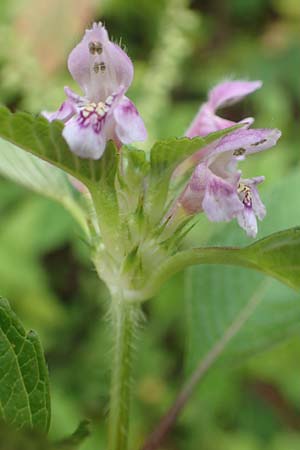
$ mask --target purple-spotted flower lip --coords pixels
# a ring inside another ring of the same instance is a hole
[[[257,185],[264,181],[264,177],[256,177],[243,180],[241,172],[237,167],[238,163],[243,160],[247,155],[265,150],[274,146],[282,134],[278,129],[249,129],[254,119],[244,119],[238,123],[246,125],[236,130],[231,132],[200,150],[191,157],[191,161],[196,167],[189,182],[172,209],[171,214],[176,214],[176,210],[182,209],[188,214],[194,215],[202,211],[206,213],[209,220],[217,222],[222,221],[229,221],[236,218],[239,224],[246,232],[248,236],[255,237],[257,233],[257,219],[262,220],[267,212],[259,196]],[[188,130],[186,134],[188,137],[203,136],[221,129],[225,129],[237,123],[226,120],[216,115],[218,108],[234,103],[262,86],[260,81],[250,82],[246,81],[229,81],[220,84],[211,90],[208,100],[200,109]]]
[[[94,23],[91,29],[87,30],[82,40],[72,51],[68,60],[68,68],[75,81],[79,84],[84,94],[80,96],[67,87],[65,89],[67,99],[57,111],[53,113],[45,112],[41,113],[50,121],[55,120],[62,120],[65,124],[63,135],[72,152],[83,158],[99,159],[105,151],[107,140],[113,140],[119,148],[123,144],[129,144],[135,141],[142,141],[146,139],[147,133],[143,122],[135,106],[125,95],[133,79],[133,66],[131,60],[123,50],[109,39],[107,31],[101,23]]]

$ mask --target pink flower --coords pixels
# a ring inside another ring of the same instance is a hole
[[[85,96],[76,95],[70,88],[65,88],[67,99],[61,106],[59,110],[53,113],[43,112],[43,114],[49,121],[62,120],[65,124],[63,135],[70,147],[71,151],[83,158],[99,159],[105,151],[107,140],[114,140],[118,146],[136,141],[142,141],[146,139],[147,133],[143,122],[134,104],[124,95],[128,89],[133,79],[133,64],[125,52],[120,47],[109,40],[108,33],[103,25],[94,23],[92,29],[87,30],[82,40],[72,51],[68,60],[68,68],[75,81],[79,84]]]
[[[265,208],[259,196],[256,186],[263,181],[265,177],[257,177],[250,179],[243,179],[237,167],[239,161],[244,160],[247,155],[267,149],[274,146],[281,135],[280,131],[275,129],[248,129],[249,122],[253,123],[253,119],[246,119],[240,123],[247,123],[244,127],[228,134],[196,153],[193,158],[197,161],[197,166],[187,186],[174,207],[172,213],[176,212],[176,207],[182,207],[189,214],[194,214],[204,211],[209,220],[216,222],[223,221],[229,221],[236,218],[239,224],[249,236],[255,237],[257,233],[257,219],[262,220],[266,213]],[[188,138],[200,135],[204,136],[208,133],[233,126],[235,123],[217,116],[215,112],[218,107],[233,103],[261,86],[261,82],[247,82],[237,81],[223,83],[217,86],[210,92],[208,102],[202,106],[187,132]]]
[[[217,85],[209,92],[208,101],[202,105],[186,133],[187,138],[188,137],[204,136],[212,132],[236,125],[235,122],[227,120],[216,115],[216,111],[220,108],[231,105],[241,100],[242,98],[260,88],[263,85],[261,81],[248,82],[244,81],[227,81]],[[241,123],[245,122],[249,125],[253,123],[253,118],[248,118],[241,121]]]

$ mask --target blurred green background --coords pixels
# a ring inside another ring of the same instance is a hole
[[[262,79],[265,87],[241,103],[223,112],[224,116],[234,120],[253,115],[258,127],[276,127],[282,129],[283,137],[277,149],[252,158],[243,168],[252,175],[266,175],[265,191],[299,169],[300,118],[300,0],[101,0],[0,0],[0,101],[13,110],[26,110],[34,113],[56,109],[64,99],[63,85],[78,89],[66,69],[66,56],[81,38],[83,31],[95,20],[104,22],[113,38],[125,46],[135,65],[135,80],[128,95],[136,102],[149,130],[148,146],[154,138],[181,136],[210,88],[224,78]],[[104,439],[107,409],[111,347],[106,316],[108,294],[99,281],[88,258],[88,249],[71,217],[59,206],[4,179],[0,179],[0,294],[7,297],[27,328],[35,328],[42,338],[50,370],[53,399],[52,437],[57,438],[73,431],[80,419],[88,417],[102,429],[84,444],[83,450],[94,450]],[[247,360],[235,361],[234,365],[223,365],[210,372],[165,444],[164,450],[296,450],[300,448],[300,341],[297,331],[292,338]],[[145,305],[146,322],[142,326],[136,359],[131,449],[136,449],[174,398],[185,377],[187,341],[184,294],[184,275],[180,274],[165,286],[158,297]],[[202,243],[213,228],[202,220],[193,238]],[[291,191],[287,203],[300,193]]]

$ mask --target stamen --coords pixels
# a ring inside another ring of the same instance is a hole
[[[97,41],[93,42],[90,42],[89,45],[89,50],[92,55],[95,55],[97,53],[99,55],[101,55],[103,51],[103,47],[101,43]]]
[[[244,154],[245,154],[246,150],[243,148],[238,148],[240,149],[236,149],[233,153],[234,156],[240,156]]]
[[[103,51],[103,48],[101,43],[99,42],[95,42],[95,48],[98,55],[101,55]]]
[[[90,42],[89,45],[89,49],[90,53],[94,55],[96,53],[95,44],[94,42]]]
[[[98,111],[97,109],[97,114],[101,117],[102,117],[106,114],[105,113],[104,109],[99,109]]]
[[[81,115],[82,113],[82,115],[86,120],[90,115],[90,109],[89,111],[86,107],[86,109],[82,110]]]
[[[93,112],[95,108],[94,107],[92,104],[87,105],[84,109],[84,110],[89,112]]]
[[[100,67],[100,63],[95,63],[93,67],[93,69],[96,74],[99,73]]]
[[[243,183],[239,183],[237,190],[238,193],[240,198],[246,207],[252,208],[252,197],[251,188]]]
[[[100,72],[98,71],[104,72],[106,68],[106,66],[104,62],[99,62],[101,63],[95,63],[93,67],[93,69],[96,74]]]
[[[98,115],[103,116],[105,113],[105,109],[104,111],[105,104],[103,102],[99,102],[96,109],[97,114],[100,114]]]
[[[110,104],[111,105],[107,104],[107,100],[104,102],[98,102],[97,104],[93,102],[85,105],[80,111],[78,119],[79,124],[83,127],[87,127],[91,126],[96,133],[100,133],[102,128],[103,122],[107,113],[110,109],[110,107],[114,100],[114,95],[108,97],[108,99]]]

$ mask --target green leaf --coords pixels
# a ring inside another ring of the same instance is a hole
[[[50,421],[50,398],[49,391],[48,372],[43,354],[42,348],[38,337],[34,331],[26,333],[22,325],[10,307],[8,302],[4,299],[0,299],[0,418],[7,422],[19,428],[30,427],[44,432],[48,432]]]
[[[118,224],[117,198],[114,187],[115,176],[117,165],[117,150],[112,142],[108,143],[103,157],[99,160],[84,159],[79,157],[72,153],[62,135],[63,127],[63,123],[58,121],[49,122],[42,116],[35,117],[28,113],[20,112],[13,114],[5,107],[0,107],[0,137],[10,142],[28,152],[52,164],[78,179],[87,186],[93,196],[100,224],[101,231],[104,236],[111,236],[113,232],[111,229],[112,224]]]
[[[19,148],[0,138],[0,173],[4,176],[32,190],[50,197],[61,202],[65,196],[72,196],[72,191],[71,186],[64,172],[43,161],[32,155],[26,153]]]
[[[275,280],[267,279],[262,275],[245,269],[231,267],[211,266],[192,267],[186,272],[185,279],[188,322],[188,343],[187,366],[189,370],[195,368],[199,363],[209,361],[208,369],[215,361],[226,362],[238,361],[279,342],[300,330],[300,303],[299,295]]]
[[[64,126],[62,122],[56,121],[50,123],[42,116],[35,117],[28,113],[23,112],[11,113],[6,107],[0,107],[0,136],[4,139],[29,152],[48,162],[49,162],[70,174],[84,183],[89,182],[97,182],[101,175],[102,169],[101,160],[94,161],[94,160],[80,158],[71,152],[67,144],[62,135],[63,128]]]
[[[177,254],[170,260],[169,264],[177,267],[183,269],[189,265],[202,264],[218,264],[239,266],[258,270],[277,279],[298,291],[300,287],[300,227],[296,227],[291,229],[275,233],[244,248],[224,247],[211,247],[187,250]]]
[[[155,143],[151,150],[150,157],[150,176],[145,205],[145,209],[151,219],[154,223],[160,219],[166,200],[171,177],[176,167],[193,154],[202,148],[239,127],[233,127],[210,134],[205,137],[187,138],[175,138],[159,141]]]
[[[291,229],[272,234],[272,235],[258,241],[244,249],[239,250],[239,265],[247,267],[251,267],[263,272],[275,278],[293,288],[299,291],[300,285],[300,227],[296,227]]]
[[[238,266],[257,270],[275,278],[295,289],[300,289],[300,227],[291,229],[276,233],[263,239],[258,241],[251,245],[243,248],[233,247],[206,247],[187,250],[179,252],[162,263],[146,287],[143,295],[151,296],[155,294],[157,289],[169,278],[176,273],[192,265],[202,264],[217,264]]]
[[[77,198],[78,194],[71,184],[65,172],[30,154],[25,152],[21,149],[0,138],[0,172],[3,176],[12,180],[38,193],[51,198],[62,204],[68,210],[84,229],[86,229],[85,218],[85,213]]]

